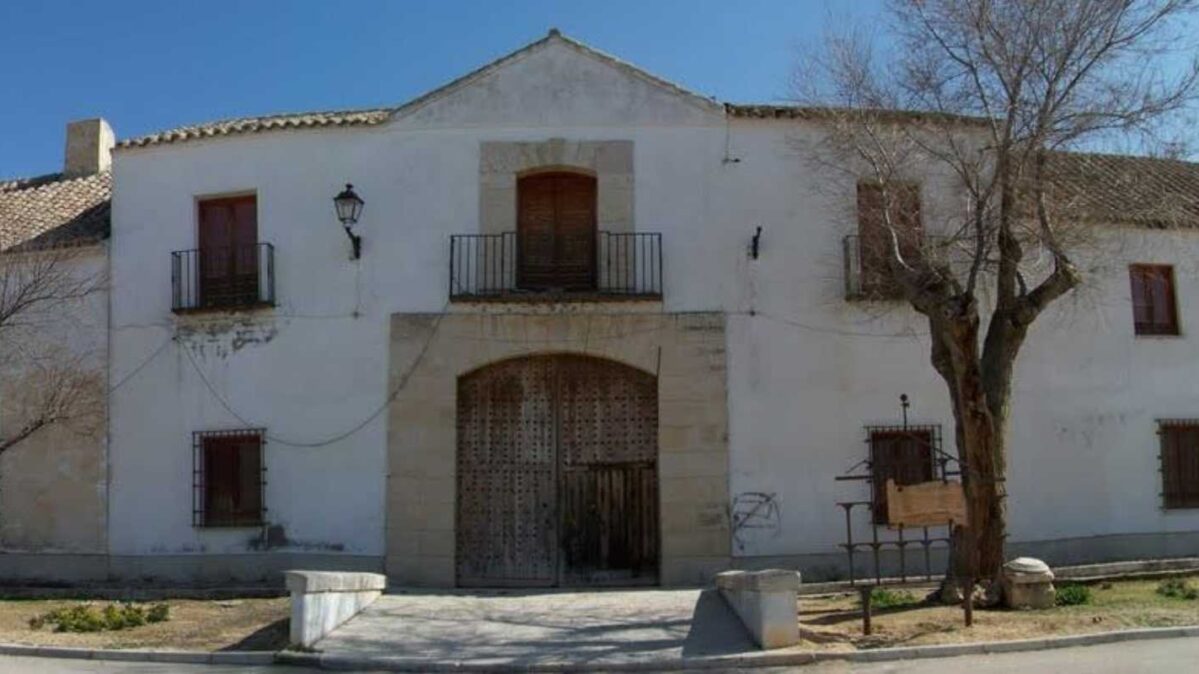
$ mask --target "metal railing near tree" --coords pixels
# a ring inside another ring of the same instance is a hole
[[[663,255],[660,233],[640,232],[623,233],[598,231],[596,243],[596,255],[592,287],[584,288],[554,289],[522,287],[520,270],[521,256],[518,232],[452,235],[450,241],[449,295],[452,300],[496,299],[547,296],[585,296],[592,295],[631,298],[661,298]]]

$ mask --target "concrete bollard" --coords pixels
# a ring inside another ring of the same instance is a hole
[[[801,577],[798,571],[776,570],[748,571],[735,570],[723,572],[716,576],[715,583],[722,596],[738,616],[761,649],[772,649],[793,646],[799,642],[799,627],[797,609],[797,600]]]
[[[375,601],[386,587],[386,577],[380,574],[348,572],[285,571],[286,584],[290,594],[291,611],[290,632],[290,646],[308,648]]]

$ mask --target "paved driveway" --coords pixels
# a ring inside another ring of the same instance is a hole
[[[328,654],[395,658],[418,670],[420,663],[462,662],[476,664],[523,666],[564,662],[613,665],[675,661],[682,657],[752,652],[756,650],[741,624],[713,590],[637,590],[633,591],[543,592],[513,591],[410,593],[384,595],[359,615],[314,646]]]

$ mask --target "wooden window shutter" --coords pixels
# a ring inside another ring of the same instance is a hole
[[[884,216],[889,199],[891,221],[894,225],[900,251],[906,260],[920,254],[923,235],[921,212],[920,185],[913,183],[898,183],[884,187],[876,183],[860,182],[857,188],[859,251],[862,292],[870,297],[892,298],[901,296],[901,291],[892,279],[889,262],[891,232]]]
[[[1134,316],[1134,332],[1139,335],[1178,335],[1179,331],[1172,267],[1168,265],[1135,264],[1129,267],[1131,296]]]
[[[199,202],[199,227],[198,234],[200,274],[200,301],[203,306],[241,306],[253,304],[258,300],[259,271],[258,258],[257,204],[255,195],[207,199]]]
[[[1161,466],[1163,490],[1163,506],[1168,509],[1179,508],[1199,508],[1199,423],[1185,422],[1163,422],[1159,429],[1161,450]]]
[[[200,462],[202,505],[198,512],[200,526],[251,526],[260,524],[263,519],[263,483],[262,436],[260,432],[226,432],[200,433],[198,450],[203,454]]]
[[[931,431],[923,429],[897,430],[875,430],[870,433],[871,464],[874,495],[874,523],[887,524],[886,483],[890,478],[898,485],[920,484],[934,479],[933,458],[933,447],[934,441]]]

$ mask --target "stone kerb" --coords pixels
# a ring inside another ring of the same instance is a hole
[[[761,649],[775,649],[796,645],[799,641],[799,630],[797,608],[797,599],[801,578],[799,572],[778,569],[758,571],[731,570],[716,575],[716,587],[747,629]]]
[[[386,588],[386,577],[380,574],[345,572],[285,571],[286,584],[289,591],[291,607],[290,640],[292,647],[309,647],[374,602]]]

